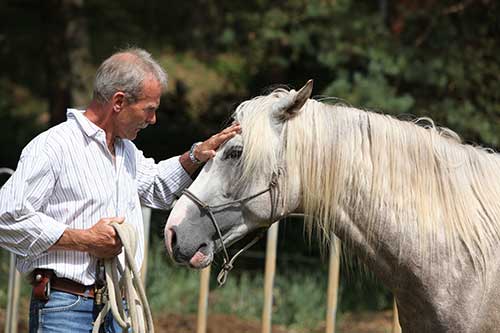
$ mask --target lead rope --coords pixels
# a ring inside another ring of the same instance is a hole
[[[229,260],[229,256],[225,256],[224,261],[222,268],[217,277],[218,286],[221,287],[226,283],[227,277],[229,273],[233,268],[233,264],[236,258],[242,253],[252,246],[261,238],[264,233],[264,231],[261,232],[261,233],[254,238],[246,245],[241,249],[230,259]]]
[[[134,333],[154,333],[154,327],[151,312],[135,261],[135,255],[137,247],[136,231],[132,225],[125,223],[121,224],[115,223],[110,223],[115,229],[122,243],[125,256],[125,269],[122,268],[117,256],[113,258],[104,260],[107,296],[103,298],[105,305],[95,320],[92,333],[97,333],[110,309],[116,321],[122,329],[122,332],[129,332],[129,328]],[[122,295],[124,295],[127,305],[127,311],[123,308],[122,301]]]

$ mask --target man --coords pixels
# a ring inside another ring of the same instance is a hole
[[[201,143],[193,145],[192,149],[182,155],[156,163],[151,159],[145,158],[132,142],[140,130],[156,122],[156,111],[167,82],[165,72],[149,53],[140,49],[130,49],[113,55],[102,63],[97,72],[94,86],[93,99],[85,111],[69,109],[67,121],[37,136],[22,152],[17,170],[0,191],[0,245],[17,254],[19,272],[33,275],[34,289],[30,309],[30,332],[90,332],[95,314],[94,293],[97,259],[117,256],[121,251],[121,244],[110,223],[125,221],[135,226],[139,241],[136,259],[138,266],[142,263],[144,251],[144,237],[140,205],[167,210],[173,201],[191,181],[191,176],[201,164],[212,158],[220,144],[231,138],[240,130],[238,125],[231,126]],[[105,322],[106,332],[113,332],[117,328],[110,315]]]

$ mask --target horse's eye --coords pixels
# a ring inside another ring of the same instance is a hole
[[[240,150],[235,150],[230,153],[229,158],[233,159],[237,159],[237,158],[241,157],[242,151]]]
[[[224,154],[223,159],[237,159],[241,157],[242,153],[242,147],[233,147],[230,149]]]

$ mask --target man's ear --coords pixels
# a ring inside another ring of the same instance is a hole
[[[285,121],[292,118],[298,114],[302,107],[307,101],[311,95],[312,91],[313,84],[313,80],[311,78],[297,93],[295,90],[291,90],[288,95],[281,98],[273,105],[273,116],[277,119],[281,121]]]
[[[123,92],[119,91],[113,95],[111,99],[112,107],[114,112],[120,112],[122,109],[125,103],[125,95]]]

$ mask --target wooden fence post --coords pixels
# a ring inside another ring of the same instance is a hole
[[[262,333],[271,333],[271,320],[272,316],[273,294],[274,279],[275,273],[276,260],[276,256],[278,233],[278,222],[272,224],[267,233],[266,259],[265,266],[264,300],[262,318]]]
[[[20,292],[21,277],[19,273],[16,268],[16,256],[11,252],[10,259],[9,275],[8,290],[8,296],[5,323],[5,332],[12,333],[17,333],[18,317],[18,307]],[[15,172],[11,169],[7,168],[0,168],[0,174],[6,174],[11,175]]]
[[[151,216],[152,212],[152,209],[148,207],[141,207],[142,211],[143,222],[144,230],[144,257],[141,269],[141,279],[143,286],[146,286],[146,279],[148,259],[149,245],[150,223]]]
[[[335,333],[335,328],[337,307],[338,293],[339,278],[340,256],[341,247],[340,246],[340,240],[334,235],[331,241],[330,246],[329,266],[328,289],[327,296],[328,294],[327,305],[326,328],[326,333]]]
[[[206,333],[207,329],[208,305],[209,288],[210,276],[210,266],[209,266],[201,270],[200,277],[200,291],[198,304],[197,327],[197,333]]]
[[[393,305],[393,323],[392,332],[395,333],[401,333],[402,331],[399,323],[399,319],[397,305],[396,298],[394,298]]]
[[[16,257],[13,253],[10,256],[9,285],[8,288],[8,301],[6,315],[5,328],[5,332],[12,333],[17,333],[18,317],[18,306],[20,294],[20,287],[21,281],[20,274],[16,268]]]

